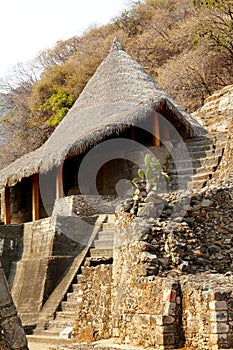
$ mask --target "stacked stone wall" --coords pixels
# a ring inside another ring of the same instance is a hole
[[[24,224],[24,237],[22,258],[17,264],[12,290],[12,295],[16,306],[24,325],[32,329],[36,324],[39,313],[47,299],[63,277],[67,269],[71,264],[74,258],[85,246],[78,240],[73,240],[69,235],[69,231],[74,229],[76,223],[72,222],[70,224],[68,219],[63,233],[62,224],[58,218],[48,218]],[[2,227],[7,229],[8,225]],[[81,235],[85,235],[84,231]]]
[[[20,260],[22,256],[23,248],[23,225],[9,225],[5,226],[0,224],[0,257],[3,268],[7,278],[10,285],[14,277],[15,269],[16,262]]]
[[[233,172],[233,84],[225,87],[221,90],[217,91],[212,95],[206,99],[204,105],[197,112],[193,113],[193,117],[199,121],[208,131],[210,136],[220,140],[225,146],[224,154],[220,165],[219,170],[214,178],[214,182],[217,184],[221,184],[227,182],[229,182],[229,178]]]
[[[232,274],[223,275],[219,274],[202,274],[198,276],[187,276],[180,279],[183,298],[182,304],[183,314],[182,316],[186,342],[186,346],[195,349],[210,349],[214,350],[219,349],[229,349],[233,347],[233,278]]]
[[[136,209],[127,204],[124,211],[120,211],[116,214],[118,226],[118,233],[114,252],[112,312],[113,316],[113,335],[117,337],[121,343],[169,348],[185,345],[194,349],[209,349],[232,348],[232,313],[231,304],[233,287],[232,240],[232,186],[220,189],[211,189],[194,194],[170,194],[164,199],[162,212],[160,200],[160,214],[157,219],[152,217],[152,205],[156,211],[156,203],[152,204],[152,200],[141,204],[138,209],[141,216],[136,218],[130,211]],[[163,302],[167,294],[171,300],[170,306],[172,311],[167,312]],[[173,317],[173,323],[169,325],[164,322],[160,324],[160,320],[168,320],[167,316]]]
[[[17,312],[12,300],[3,269],[0,263],[0,293],[1,297],[0,302],[0,350],[11,350],[15,349],[22,350],[28,350],[26,337],[20,320],[17,314]]]
[[[112,272],[112,266],[108,264],[102,264],[100,260],[97,266],[86,266],[82,268],[82,279],[77,308],[77,315],[74,330],[75,338],[77,342],[90,342],[102,339],[107,339],[111,337],[111,294]]]

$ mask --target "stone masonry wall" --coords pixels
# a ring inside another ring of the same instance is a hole
[[[217,274],[200,274],[197,276],[187,276],[180,279],[183,298],[182,305],[183,313],[182,317],[183,323],[183,328],[185,333],[186,345],[188,348],[197,349],[210,349],[214,350],[219,349],[228,349],[233,347],[233,275],[229,273],[225,275]]]
[[[158,270],[156,266],[157,257],[151,249],[152,245],[148,244],[145,239],[148,232],[149,225],[143,220],[132,220],[131,214],[121,213],[118,217],[118,235],[114,251],[112,311],[113,319],[113,329],[112,333],[121,343],[139,345],[146,347],[152,346],[156,348],[173,348],[177,346],[182,339],[180,322],[181,306],[181,298],[179,285],[174,277],[158,277]],[[140,240],[144,237],[144,241]]]
[[[232,348],[232,305],[233,277],[232,250],[233,246],[232,235],[232,186],[220,189],[211,188],[200,193],[189,194],[185,193],[170,194],[153,202],[152,198],[139,205],[137,213],[139,217],[135,217],[135,205],[126,202],[124,209],[120,207],[116,215],[118,226],[118,234],[114,251],[112,312],[113,316],[113,334],[122,343],[169,348],[185,345],[194,349],[209,349]],[[169,307],[164,304],[164,300],[169,300]]]
[[[232,238],[233,228],[233,224],[232,220],[233,216],[233,185],[221,189],[211,188],[204,190],[199,193],[179,193],[167,194],[163,199],[162,197],[154,198],[150,196],[138,205],[137,209],[129,204],[127,219],[133,218],[135,214],[130,214],[135,212],[138,216],[133,222],[133,236],[128,236],[128,243],[135,237],[138,239],[138,247],[142,252],[147,250],[148,258],[148,262],[146,267],[148,274],[165,275],[175,269],[181,273],[192,273],[208,271],[213,271],[223,273],[228,271],[232,271],[232,254],[233,242]],[[117,214],[117,222],[124,222],[125,211],[123,214]],[[149,264],[149,253],[152,254],[151,259],[151,264]]]
[[[17,314],[16,309],[13,303],[4,273],[0,263],[0,293],[1,297],[0,302],[0,350],[11,350],[15,349],[22,350],[28,350],[26,337],[20,320]]]
[[[17,264],[16,272],[12,289],[12,295],[18,311],[25,326],[32,327],[36,325],[38,315],[44,303],[57,285],[63,277],[66,270],[70,265],[74,257],[84,246],[77,241],[72,240],[70,237],[63,233],[58,219],[52,218],[48,218],[24,224],[24,232],[23,253],[22,258]],[[68,222],[64,229],[66,229],[68,234]],[[73,223],[69,226],[69,229],[74,228]]]
[[[214,350],[233,347],[233,241],[232,237],[233,229],[233,189],[232,185],[224,188],[207,188],[197,193],[180,192],[154,196],[150,194],[138,204],[129,199],[118,207],[116,214],[117,233],[114,246],[112,272],[110,265],[92,257],[84,268],[75,326],[76,342],[86,342],[113,337],[116,343],[161,349],[172,349],[186,346],[191,349]]]
[[[23,225],[9,225],[5,226],[0,224],[0,257],[3,268],[9,283],[11,285],[14,278],[16,262],[20,260],[22,256],[23,246]]]
[[[209,131],[210,135],[214,134],[218,138],[220,135],[220,138],[224,137],[225,148],[224,155],[219,168],[220,168],[216,178],[214,178],[214,183],[221,184],[228,181],[229,177],[233,172],[233,84],[225,87],[221,90],[217,91],[212,95],[206,99],[204,105],[197,112],[193,113],[193,117],[196,119]]]
[[[81,288],[79,294],[80,295],[78,301],[76,319],[74,330],[75,340],[78,342],[90,342],[111,337],[111,293],[112,271],[112,267],[109,263],[105,264],[99,260],[96,266],[84,266],[82,269],[82,275]]]
[[[221,90],[217,91],[205,100],[204,105],[196,112],[192,114],[194,118],[198,120],[209,132],[228,132],[229,128],[232,123],[233,103],[233,84],[225,87]]]

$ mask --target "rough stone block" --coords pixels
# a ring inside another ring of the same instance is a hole
[[[213,311],[209,313],[210,317],[210,321],[220,322],[224,322],[227,321],[228,315],[227,316],[227,311]]]
[[[12,303],[12,305],[5,307],[1,308],[0,311],[0,318],[2,319],[6,319],[4,318],[10,317],[14,315],[16,315],[16,309],[14,305]]]
[[[161,333],[165,334],[166,333],[175,333],[177,330],[177,326],[176,324],[172,324],[170,325],[158,326],[157,329],[158,332]]]
[[[11,304],[12,300],[10,295],[8,287],[3,270],[1,268],[0,271],[0,297],[1,295],[0,302],[0,306],[5,306],[3,305]]]
[[[174,345],[176,340],[175,339],[175,335],[173,334],[163,334],[157,333],[156,338],[156,344],[159,345]]]
[[[230,327],[229,326],[228,324],[224,323],[216,322],[218,323],[212,323],[211,321],[210,326],[210,333],[226,333],[228,332]]]
[[[59,337],[63,339],[70,339],[72,335],[72,333],[73,327],[66,327],[65,329],[60,332]]]
[[[219,344],[219,342],[226,342],[227,340],[227,334],[221,333],[223,334],[210,334],[209,340],[211,345],[215,344]]]
[[[164,310],[164,314],[167,315],[175,316],[176,312],[176,308],[177,304],[173,302],[169,302],[165,305]]]
[[[163,300],[166,301],[176,302],[176,291],[174,290],[165,290],[163,296]]]
[[[27,342],[24,331],[22,327],[21,323],[18,317],[14,316],[15,317],[8,318],[2,322],[2,326],[4,329],[5,336],[6,340],[13,349],[20,349],[25,347],[26,349]]]
[[[218,311],[223,310],[227,310],[227,305],[226,301],[211,301],[210,303],[209,301],[209,306],[210,310],[214,310]]]
[[[175,322],[175,318],[173,316],[165,315],[160,315],[156,316],[156,323],[159,325],[169,325],[174,323]]]

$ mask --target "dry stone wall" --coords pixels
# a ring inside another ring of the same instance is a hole
[[[119,207],[117,218],[119,228],[117,244],[114,253],[115,262],[113,271],[114,291],[113,305],[118,305],[118,309],[115,315],[115,319],[123,314],[121,322],[115,324],[114,335],[119,337],[120,341],[139,345],[161,347],[167,348],[184,345],[194,349],[209,349],[232,348],[232,306],[231,302],[233,293],[232,234],[232,198],[232,186],[220,189],[210,188],[195,194],[180,193],[167,195],[159,204],[160,212],[156,219],[152,217],[152,206],[155,214],[158,201],[146,201],[138,206],[137,210],[140,217],[135,218],[135,206],[125,203],[125,210]],[[164,324],[161,329],[164,343],[160,343],[157,337],[153,340],[142,333],[145,323],[142,316],[140,321],[134,323],[135,315],[144,305],[148,305],[147,315],[144,319],[147,325],[148,334],[153,335],[151,320],[155,318],[155,329],[159,327],[157,313],[167,316],[164,308],[160,310],[166,295],[166,290],[170,291],[170,297],[176,305],[171,302],[172,308],[177,308],[170,316],[176,317],[172,327],[168,327]],[[172,282],[170,289],[165,286]],[[152,295],[148,292],[154,287]],[[122,321],[128,319],[128,325]],[[169,328],[169,332],[169,337],[165,334]]]
[[[23,250],[23,225],[9,225],[5,226],[0,224],[0,257],[3,269],[7,278],[11,285],[12,281],[14,278],[15,270],[15,266],[17,262],[21,259]]]
[[[209,131],[210,135],[215,135],[216,138],[220,137],[220,138],[224,137],[225,149],[223,158],[220,165],[219,170],[216,177],[214,177],[214,182],[217,184],[229,183],[229,178],[233,172],[233,84],[225,87],[221,90],[217,91],[212,95],[206,99],[204,105],[197,111],[192,115],[196,119]]]
[[[28,350],[26,337],[20,320],[17,314],[17,312],[12,300],[3,269],[0,263],[0,293],[1,297],[0,302],[0,350],[11,350],[15,349],[22,350]]]
[[[112,272],[112,267],[107,260],[104,264],[103,261],[97,261],[93,264],[97,266],[91,266],[94,260],[82,268],[82,278],[77,307],[77,315],[74,330],[74,334],[76,342],[90,342],[102,339],[107,339],[111,337],[111,294]]]
[[[199,193],[178,193],[168,194],[163,198],[161,197],[153,199],[150,195],[150,201],[140,202],[137,207],[136,213],[138,217],[134,219],[135,211],[135,205],[125,203],[126,212],[122,210],[125,208],[118,208],[122,212],[117,214],[117,221],[121,227],[124,227],[125,219],[127,224],[132,219],[132,225],[131,234],[129,230],[126,236],[120,237],[118,241],[133,245],[132,249],[136,251],[131,254],[133,259],[148,262],[140,267],[139,275],[149,275],[151,274],[165,276],[170,272],[174,274],[174,270],[184,274],[208,271],[224,273],[232,270],[232,254],[233,242],[232,238],[233,228],[233,185],[227,187],[218,189],[214,188],[205,189]]]
[[[183,294],[183,313],[182,317],[183,321],[183,328],[185,331],[186,346],[195,349],[228,349],[233,347],[233,283],[233,276],[230,272],[224,275],[220,274],[215,275],[206,273],[196,276],[187,276],[180,279],[181,287]]]
[[[204,104],[197,112],[193,113],[193,117],[199,121],[209,132],[228,132],[229,128],[232,124],[233,106],[233,85],[229,85],[218,91],[217,91],[205,100]]]
[[[39,313],[49,296],[64,276],[64,273],[71,264],[75,256],[85,247],[85,242],[80,244],[81,238],[87,233],[86,241],[88,238],[88,232],[79,225],[77,221],[73,222],[73,218],[57,217],[53,217],[24,224],[24,237],[22,258],[17,264],[14,281],[12,289],[12,295],[18,311],[22,319],[23,323],[29,331],[36,325]],[[80,233],[80,236],[75,235],[71,237],[70,236],[74,228],[85,231]]]
[[[233,185],[222,188],[207,188],[197,193],[180,192],[159,196],[142,201],[136,205],[130,199],[119,206],[116,213],[116,222],[118,227],[113,256],[112,274],[104,262],[92,263],[83,269],[83,279],[75,326],[77,341],[90,341],[113,337],[117,343],[159,349],[172,349],[186,346],[191,349],[214,350],[233,347],[233,241],[232,237],[233,229],[232,219],[233,213]]]

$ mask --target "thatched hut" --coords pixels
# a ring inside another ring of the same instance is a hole
[[[49,186],[49,191],[54,193],[51,196],[51,203],[57,197],[73,193],[79,194],[77,169],[88,152],[104,141],[116,139],[119,147],[117,158],[124,158],[119,155],[119,149],[124,147],[122,140],[131,140],[146,147],[151,146],[159,146],[167,141],[171,142],[179,135],[183,138],[190,138],[202,135],[206,133],[199,123],[193,118],[166,93],[144,69],[128,54],[124,50],[117,37],[108,55],[98,68],[86,86],[73,106],[45,144],[35,151],[25,155],[0,171],[0,187],[6,191],[1,205],[5,208],[5,223],[10,223],[11,212],[21,212],[21,221],[33,220],[43,217],[39,189],[39,175],[43,177],[52,173],[57,174],[53,185]],[[111,143],[106,143],[110,158],[101,157],[106,160],[104,175],[103,167],[98,170],[97,183],[97,190],[103,194],[108,194],[109,188],[105,186],[104,181],[109,181],[109,178],[115,177],[119,180],[121,176],[116,174],[123,164],[114,162],[114,157],[111,153],[113,147]],[[89,159],[90,173],[96,170],[91,169],[91,154]],[[13,198],[18,199],[14,201],[14,209],[10,204]],[[174,135],[174,128],[178,133]],[[131,147],[134,151],[134,143]],[[21,196],[24,200],[20,201]]]

